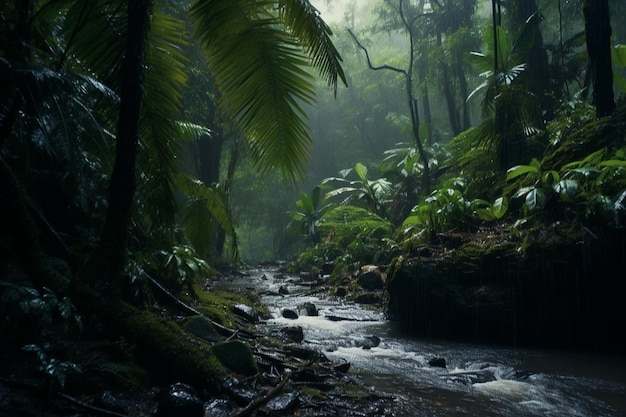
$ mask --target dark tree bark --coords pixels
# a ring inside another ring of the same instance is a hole
[[[610,23],[610,17],[608,0],[585,0],[583,6],[583,10],[585,21],[585,28],[587,48],[590,62],[593,90],[593,101],[596,108],[596,114],[598,118],[609,116],[615,111],[615,103],[613,91],[613,75],[612,68],[610,39],[612,31]]]
[[[88,262],[85,273],[99,281],[118,278],[123,270],[126,257],[131,212],[136,183],[135,170],[138,141],[138,133],[141,102],[143,58],[148,21],[150,0],[128,0],[128,27],[126,37],[126,49],[121,74],[121,87],[119,116],[116,139],[116,157],[109,187],[109,202],[103,230],[98,247]]]

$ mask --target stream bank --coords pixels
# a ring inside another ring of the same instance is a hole
[[[511,237],[510,233],[500,235],[492,231],[475,234],[470,237],[460,234],[439,235],[438,240],[409,258],[397,257],[389,269],[386,284],[386,317],[401,323],[407,333],[425,338],[460,340],[476,343],[510,346],[626,352],[626,341],[622,336],[626,330],[626,311],[623,307],[623,296],[626,292],[626,236],[622,230],[609,230],[601,241],[586,229],[574,233],[556,228],[528,231],[524,239]]]

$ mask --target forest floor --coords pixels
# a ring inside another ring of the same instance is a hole
[[[141,364],[134,346],[126,340],[92,336],[98,332],[89,330],[78,336],[47,334],[48,344],[24,349],[16,345],[4,344],[0,349],[0,417],[110,416],[115,417],[173,416],[224,417],[297,415],[302,416],[321,416],[340,415],[348,417],[394,415],[394,398],[376,392],[350,373],[349,364],[334,363],[319,352],[307,349],[298,344],[256,332],[261,328],[238,320],[238,328],[229,339],[239,338],[248,345],[258,366],[258,374],[247,376],[231,372],[212,379],[210,387],[191,387],[183,385],[183,393],[172,391],[174,384],[186,381],[159,379],[157,368],[168,365],[160,363]],[[161,305],[154,313],[169,320],[181,317],[175,309],[168,311]],[[171,399],[184,398],[190,401],[171,406]]]

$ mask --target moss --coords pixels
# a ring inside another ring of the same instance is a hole
[[[259,373],[258,363],[256,362],[248,345],[241,341],[237,340],[233,340],[214,345],[211,350],[223,366],[233,372],[247,376],[253,376]]]
[[[231,308],[236,304],[240,304],[253,305],[259,314],[269,314],[269,310],[260,301],[258,295],[254,294],[221,291],[217,290],[206,290],[196,287],[195,290],[199,304],[195,308],[200,312],[212,320],[224,326],[232,328],[237,326],[236,317]]]
[[[114,303],[113,311],[117,312],[117,321],[116,326],[124,337],[137,344],[137,356],[140,361],[154,370],[156,375],[166,380],[180,380],[206,388],[210,388],[209,382],[215,377],[225,374],[224,368],[212,353],[208,346],[187,335],[174,323],[159,321],[150,311],[140,310],[121,302]]]

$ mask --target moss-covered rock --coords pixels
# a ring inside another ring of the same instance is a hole
[[[220,336],[215,329],[210,320],[203,316],[193,316],[185,319],[182,323],[182,327],[188,332],[202,339],[206,340],[210,342],[217,342],[221,339]]]
[[[246,376],[251,376],[256,375],[259,371],[258,365],[252,354],[251,350],[248,345],[241,341],[237,340],[233,340],[213,345],[211,349],[212,352],[223,366],[232,372]]]

